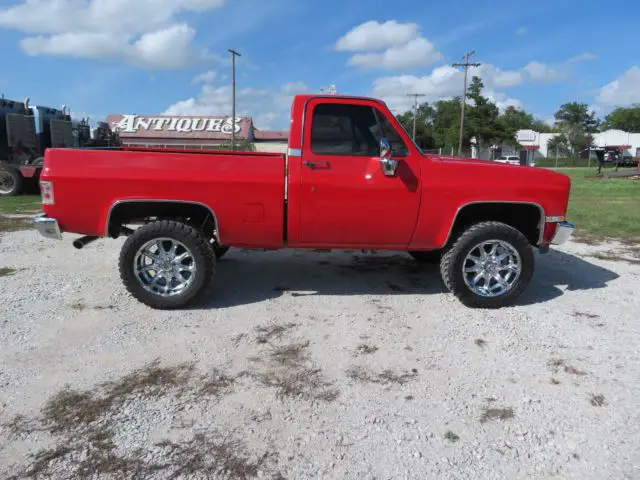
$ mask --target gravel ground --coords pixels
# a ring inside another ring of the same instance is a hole
[[[436,267],[419,267],[408,256],[397,254],[232,251],[218,264],[216,281],[207,303],[183,312],[154,312],[130,298],[119,281],[117,261],[121,240],[100,240],[80,252],[72,248],[69,235],[63,243],[41,239],[33,230],[0,235],[0,266],[17,270],[0,279],[0,476],[72,478],[97,474],[96,478],[236,478],[309,479],[546,478],[607,479],[640,478],[640,327],[639,260],[618,243],[593,246],[571,243],[537,259],[537,272],[517,307],[492,312],[465,309],[443,289]]]

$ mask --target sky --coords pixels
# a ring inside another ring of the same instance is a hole
[[[483,78],[485,94],[503,108],[513,104],[548,122],[561,104],[570,101],[586,102],[601,118],[616,107],[640,102],[640,31],[637,27],[640,3],[623,0],[594,1],[562,0],[515,1],[511,0],[455,0],[446,2],[355,0],[0,0],[0,37],[4,64],[0,72],[0,92],[12,100],[32,99],[30,103],[55,107],[67,105],[75,117],[88,116],[96,122],[111,113],[147,115],[227,115],[231,113],[231,80],[230,47],[242,54],[237,61],[237,113],[252,116],[258,129],[288,129],[291,100],[298,93],[319,92],[334,84],[340,94],[372,96],[383,99],[396,114],[406,111],[413,105],[409,93],[424,94],[421,100],[431,102],[462,94],[463,70],[452,66],[466,51],[475,50],[472,60],[482,65],[469,71]]]

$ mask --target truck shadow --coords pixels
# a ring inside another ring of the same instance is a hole
[[[227,256],[218,262],[216,276],[213,287],[204,301],[193,307],[197,309],[221,308],[245,305],[285,297],[361,295],[365,294],[383,296],[392,295],[437,294],[446,292],[436,265],[423,265],[416,262],[408,254],[394,252],[373,254],[346,251],[325,253],[290,250],[271,252],[253,252],[242,250],[231,250]],[[572,291],[605,288],[609,282],[619,277],[616,273],[588,262],[578,257],[558,251],[552,251],[545,255],[536,255],[536,272],[530,286],[520,298],[517,305],[528,305],[548,301],[563,295],[565,290]]]

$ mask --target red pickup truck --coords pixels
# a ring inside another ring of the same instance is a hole
[[[35,219],[35,228],[46,237],[60,239],[62,231],[83,235],[73,242],[78,249],[98,238],[127,236],[119,260],[120,276],[131,295],[152,308],[177,308],[197,300],[205,291],[213,277],[216,261],[231,247],[266,249],[297,248],[385,250],[406,251],[418,261],[439,263],[444,285],[469,307],[495,308],[512,304],[529,284],[534,268],[533,246],[546,253],[550,245],[564,243],[575,226],[565,221],[570,189],[569,177],[547,170],[422,153],[383,102],[372,98],[312,95],[299,95],[293,99],[288,150],[286,154],[158,149],[124,147],[112,150],[47,149],[41,181],[44,214]]]

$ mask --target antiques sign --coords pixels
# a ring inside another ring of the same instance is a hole
[[[143,134],[143,132],[173,132],[188,133],[207,132],[227,134],[231,135],[232,131],[232,123],[230,117],[221,117],[217,118],[205,117],[144,117],[133,115],[124,115],[113,121],[110,122],[112,129],[122,134]],[[241,122],[244,120],[240,117],[236,117],[234,126],[236,134],[241,131]]]

